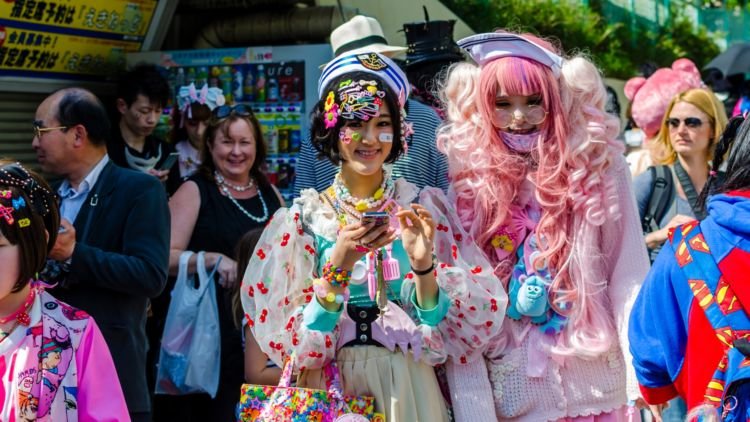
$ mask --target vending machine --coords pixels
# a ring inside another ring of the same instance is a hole
[[[262,132],[268,148],[268,154],[265,171],[269,179],[279,190],[287,203],[291,203],[297,157],[303,139],[309,135],[309,114],[317,100],[317,82],[321,72],[320,65],[331,60],[332,52],[329,44],[310,45],[278,46],[132,53],[127,55],[127,66],[143,63],[155,64],[161,68],[171,87],[173,104],[178,87],[194,83],[199,90],[204,85],[221,88],[228,104],[246,104],[251,106],[262,127]],[[165,116],[170,115],[172,103],[165,108]]]

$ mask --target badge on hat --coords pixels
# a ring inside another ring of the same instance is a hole
[[[389,66],[381,58],[381,57],[374,53],[365,54],[357,55],[357,59],[361,65],[367,69],[374,71],[380,71],[387,68]]]

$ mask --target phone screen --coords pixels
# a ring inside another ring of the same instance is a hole
[[[171,169],[177,161],[179,157],[179,153],[175,152],[169,154],[169,155],[159,168],[159,170],[167,170]]]
[[[362,223],[367,224],[374,221],[376,227],[380,226],[384,224],[388,224],[389,220],[389,214],[386,212],[364,212],[362,218]]]

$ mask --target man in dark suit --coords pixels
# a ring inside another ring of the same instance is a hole
[[[61,232],[49,257],[62,272],[61,283],[52,291],[55,296],[91,314],[99,325],[112,354],[131,417],[135,421],[150,420],[150,401],[146,381],[145,359],[148,345],[144,331],[149,298],[157,296],[165,286],[168,264],[170,220],[165,192],[158,179],[147,174],[121,168],[113,164],[107,156],[106,142],[110,129],[105,110],[98,98],[88,91],[80,88],[68,88],[53,93],[40,104],[35,114],[33,147],[43,171],[63,177],[58,192],[61,198]]]

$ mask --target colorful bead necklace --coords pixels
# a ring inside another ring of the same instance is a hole
[[[331,187],[332,187],[338,199],[342,202],[351,206],[359,213],[363,212],[369,209],[375,209],[379,207],[393,195],[394,187],[394,183],[390,176],[390,172],[383,168],[383,179],[379,187],[375,192],[372,197],[362,199],[353,197],[343,181],[340,173],[337,174]]]

